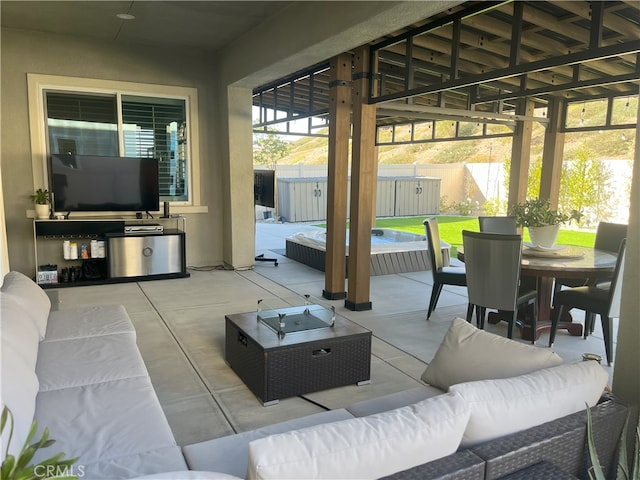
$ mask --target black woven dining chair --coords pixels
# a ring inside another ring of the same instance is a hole
[[[537,293],[535,289],[523,291],[520,288],[520,280],[522,249],[522,239],[520,235],[474,232],[462,230],[467,282],[468,298],[467,321],[471,321],[475,309],[477,327],[483,329],[487,308],[496,309],[503,313],[502,317],[508,322],[508,338],[512,338],[518,309],[526,305],[533,305],[533,331],[536,331],[537,308],[536,307]],[[535,335],[532,335],[532,343],[535,343]]]
[[[464,266],[444,266],[444,262],[441,247],[438,223],[436,218],[428,218],[423,223],[425,227],[428,244],[428,251],[433,279],[433,285],[427,315],[427,320],[429,320],[431,314],[435,309],[443,287],[443,285],[467,286],[466,274]]]
[[[558,310],[558,314],[553,316],[549,342],[550,347],[554,343],[559,320],[562,316],[563,311],[577,308],[585,311],[584,339],[593,327],[588,323],[593,322],[596,314],[600,316],[608,365],[611,365],[613,358],[613,319],[620,316],[622,281],[626,251],[626,239],[623,239],[619,250],[613,277],[610,284],[604,288],[587,285],[562,290],[555,295],[555,306]]]

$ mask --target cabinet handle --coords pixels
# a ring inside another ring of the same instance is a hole
[[[151,257],[153,254],[153,249],[150,247],[145,247],[142,251],[143,256],[146,257]]]

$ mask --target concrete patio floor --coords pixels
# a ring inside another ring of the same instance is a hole
[[[318,229],[310,225],[259,222],[256,226],[256,253],[278,258],[279,265],[258,262],[253,270],[227,271],[212,267],[196,266],[190,268],[191,278],[47,290],[55,309],[104,304],[124,304],[137,330],[137,341],[160,401],[179,445],[185,445],[255,428],[329,409],[340,408],[355,402],[418,386],[420,376],[435,353],[453,318],[466,316],[466,288],[445,286],[437,307],[429,322],[425,318],[432,281],[430,271],[371,277],[372,311],[354,312],[344,309],[344,301],[328,301],[322,298],[324,273],[277,254],[285,249],[285,237],[298,232]],[[282,400],[276,405],[264,407],[224,361],[224,314],[255,311],[258,298],[263,300],[263,310],[304,304],[304,294],[311,295],[310,302],[335,307],[338,313],[372,331],[371,384],[361,386],[347,386]],[[604,356],[604,343],[599,325],[587,341],[559,330],[554,349],[566,362],[580,361],[583,353],[595,353]],[[506,324],[487,325],[487,330],[506,336]],[[547,349],[548,333],[543,333],[536,344]],[[584,321],[581,312],[574,311],[574,319]],[[614,367],[605,367],[612,377]]]

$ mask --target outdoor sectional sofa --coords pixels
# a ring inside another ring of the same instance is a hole
[[[179,448],[157,399],[135,341],[135,331],[123,306],[110,306],[52,311],[48,297],[32,280],[14,271],[6,275],[1,289],[2,375],[2,404],[10,407],[16,421],[9,453],[14,454],[20,447],[35,417],[41,430],[46,425],[57,442],[52,448],[80,458],[72,471],[86,479],[144,478],[201,479],[244,478],[443,478],[476,479],[516,478],[520,471],[556,472],[539,478],[585,478],[589,466],[585,447],[586,403],[592,408],[596,444],[602,465],[610,469],[627,409],[622,401],[603,392],[609,375],[594,361],[567,365],[548,348],[537,348],[484,332],[457,318],[423,376],[426,386],[258,429]],[[2,436],[2,456],[4,460],[7,435]],[[46,451],[35,458],[36,462],[47,456]]]

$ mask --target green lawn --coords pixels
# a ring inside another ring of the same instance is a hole
[[[442,215],[437,217],[441,239],[455,247],[462,244],[462,230],[478,231],[479,230],[477,217],[472,217],[450,216]],[[426,217],[422,216],[419,217],[399,217],[384,219],[377,219],[376,223],[376,227],[381,228],[387,228],[424,235],[425,231],[422,223]],[[592,247],[594,244],[595,236],[594,232],[569,229],[561,229],[558,238],[557,243]],[[525,228],[524,237],[524,241],[529,241],[529,235]]]
[[[462,230],[479,231],[479,229],[477,217],[448,216],[437,216],[440,235],[442,240],[455,246],[462,245]],[[424,227],[422,223],[426,217],[395,217],[397,218],[379,219],[376,222],[376,227],[383,228],[388,228],[420,234],[425,234]],[[582,246],[593,246],[595,238],[595,233],[570,229],[561,229],[559,235],[557,242],[559,244],[566,244]],[[529,235],[525,228],[524,237],[524,241],[529,241]]]

